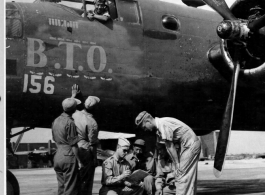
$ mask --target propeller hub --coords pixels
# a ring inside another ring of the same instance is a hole
[[[228,20],[223,20],[217,27],[217,33],[220,38],[225,39],[235,39],[244,40],[248,38],[249,30],[249,29],[247,26],[247,22],[239,20],[232,20],[234,21]]]
[[[222,22],[218,25],[216,31],[217,29],[217,33],[219,37],[223,39],[227,39],[231,36],[233,29],[232,25],[230,21],[224,21]]]

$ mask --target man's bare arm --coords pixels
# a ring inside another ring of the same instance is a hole
[[[105,21],[108,21],[109,17],[108,17],[104,15],[93,14],[95,15],[93,17],[99,20],[107,22]]]

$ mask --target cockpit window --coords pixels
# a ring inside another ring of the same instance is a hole
[[[17,8],[13,3],[6,3],[6,37],[9,38],[17,38],[22,36],[22,27],[21,16],[18,9]]]
[[[137,1],[130,0],[132,1],[124,0],[120,0],[118,6],[118,14],[120,21],[121,21],[133,24],[140,24],[142,23],[141,18],[139,6]]]

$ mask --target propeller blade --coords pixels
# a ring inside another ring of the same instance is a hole
[[[235,56],[234,67],[233,76],[231,85],[230,92],[225,111],[223,120],[218,139],[214,163],[214,170],[213,170],[215,177],[219,178],[221,175],[228,146],[229,138],[230,133],[232,124],[234,107],[236,92],[238,78],[240,67],[239,61],[237,57]],[[236,53],[235,55],[239,55],[239,50],[238,52],[236,48]]]
[[[265,26],[265,15],[263,15],[263,16],[256,20],[255,20],[252,22],[248,24],[248,28],[253,32],[257,31],[261,28]]]
[[[221,15],[224,19],[225,20],[233,20],[237,19],[232,13],[228,7],[225,1],[226,0],[203,0],[203,2],[204,2],[213,9]]]

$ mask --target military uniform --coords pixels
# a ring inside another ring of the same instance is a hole
[[[58,183],[58,195],[74,195],[78,194],[78,186],[76,185],[78,181],[78,165],[77,160],[72,150],[72,146],[76,145],[79,140],[74,122],[72,117],[66,113],[62,113],[59,117],[54,120],[52,127],[52,131],[53,139],[56,143],[57,149],[56,153],[54,157],[54,169],[56,172]]]
[[[105,160],[102,166],[102,181],[101,179],[102,186],[99,192],[99,195],[142,195],[144,189],[142,187],[133,185],[131,187],[131,184],[127,182],[125,178],[129,175],[131,171],[131,167],[129,162],[124,158],[130,146],[130,142],[125,138],[119,138],[118,142],[118,146],[116,151],[114,155]],[[130,185],[130,187],[127,186]]]
[[[98,157],[96,156],[96,152],[98,140],[98,125],[94,118],[92,114],[88,113],[87,110],[88,109],[96,105],[100,100],[98,97],[93,96],[89,96],[84,103],[85,109],[81,111],[76,111],[73,115],[74,120],[75,124],[77,127],[78,136],[80,141],[78,143],[79,153],[81,162],[85,165],[84,166],[80,171],[80,180],[81,182],[80,195],[92,195],[93,183],[94,180],[95,166],[93,159]]]
[[[137,186],[135,187],[126,187],[124,183],[125,180],[120,178],[120,175],[126,170],[131,170],[131,166],[130,166],[129,162],[124,159],[120,161],[119,161],[115,155],[112,156],[105,160],[102,166],[102,178],[101,182],[103,186],[101,188],[99,192],[99,195],[141,195],[143,192],[143,188]]]
[[[133,171],[140,169],[148,172],[151,174],[144,178],[143,182],[144,184],[144,189],[146,194],[151,195],[154,190],[154,179],[152,175],[155,174],[153,171],[152,167],[155,166],[154,161],[153,155],[149,154],[147,157],[147,155],[141,159],[141,160],[137,158],[137,156],[132,153],[131,153],[126,156],[126,160],[130,163],[132,170]]]
[[[169,143],[170,145],[175,144],[179,145],[179,149],[174,151],[178,154],[172,154],[170,150],[167,149],[171,157],[177,159],[172,159],[178,164],[178,168],[175,172],[176,188],[176,195],[192,195],[196,194],[197,188],[197,176],[198,162],[201,149],[201,143],[199,139],[188,125],[174,118],[169,117],[159,118],[153,118],[150,114],[145,111],[140,112],[135,120],[135,124],[143,128],[151,131],[156,129],[158,143],[162,141],[165,143]],[[178,155],[178,157],[174,157],[174,155]]]
[[[192,130],[191,128],[184,123],[174,118],[167,117],[163,118],[159,118],[155,118],[156,125],[158,129],[157,134],[158,141],[169,141],[179,145],[178,155],[179,157],[179,168],[175,171],[176,189],[176,195],[195,195],[197,191],[197,176],[198,164],[201,148],[201,143],[199,139]]]
[[[74,120],[77,127],[77,130],[80,141],[78,143],[79,152],[81,161],[84,165],[84,166],[80,171],[80,176],[81,186],[80,193],[82,194],[91,195],[92,193],[94,177],[95,170],[95,166],[93,161],[94,157],[93,150],[92,152],[91,146],[96,147],[97,147],[98,139],[98,133],[97,124],[92,115],[84,110],[82,111],[77,111],[73,115]]]
[[[151,175],[155,175],[155,171],[153,170],[154,162],[153,152],[149,152],[146,154],[140,159],[135,155],[132,153],[128,154],[125,158],[130,164],[133,172],[134,171],[138,169],[141,169],[151,174]]]

